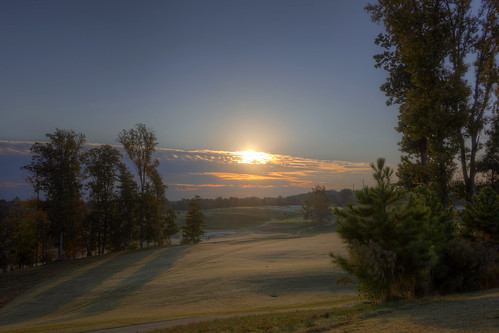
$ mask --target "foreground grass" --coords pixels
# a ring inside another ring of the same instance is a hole
[[[80,261],[81,265],[73,267],[62,267],[61,271],[37,283],[0,308],[0,332],[78,332],[187,318],[249,313],[264,313],[333,307],[359,301],[354,285],[336,285],[335,281],[346,274],[330,262],[328,251],[342,251],[344,245],[334,232],[301,237],[270,233],[245,231],[226,238],[215,239],[195,245],[166,248],[151,248]],[[15,271],[4,275],[6,285],[13,287]],[[288,228],[287,223],[280,223],[284,227]]]
[[[313,332],[460,332],[499,332],[499,289],[475,293],[465,294],[414,301],[403,301],[386,304],[382,306],[374,306],[364,303],[349,307],[334,308],[326,310],[312,310],[270,314],[256,315],[209,321],[155,331],[156,333],[179,332]]]
[[[363,318],[369,313],[373,311],[371,307],[365,304],[361,304],[351,308],[346,308],[317,311],[299,311],[271,314],[264,314],[224,319],[217,319],[213,321],[197,323],[184,326],[179,326],[172,328],[162,329],[154,331],[156,333],[179,332],[232,332],[236,333],[243,332],[321,332],[325,330],[333,329]]]

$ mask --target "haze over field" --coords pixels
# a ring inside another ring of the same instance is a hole
[[[378,88],[384,78],[384,72],[374,69],[372,56],[379,51],[372,41],[382,29],[371,23],[364,7],[368,1],[149,1],[147,5],[134,1],[49,1],[7,0],[0,3],[0,43],[4,46],[0,61],[5,65],[0,80],[0,141],[0,197],[10,199],[17,195],[27,197],[29,191],[18,168],[27,160],[18,153],[30,147],[22,142],[42,141],[57,128],[74,130],[85,134],[87,141],[115,145],[118,132],[141,122],[151,128],[157,134],[162,177],[169,187],[168,198],[172,200],[197,194],[206,197],[225,196],[272,196],[302,193],[315,184],[323,184],[330,188],[361,187],[363,179],[370,178],[364,171],[368,163],[383,155],[391,165],[398,162],[395,110],[387,110],[385,98]],[[276,158],[264,164],[228,163],[227,155],[248,150],[270,154]]]

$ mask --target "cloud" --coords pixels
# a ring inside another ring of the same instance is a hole
[[[161,161],[158,170],[168,188],[167,195],[170,200],[181,199],[187,193],[204,197],[255,196],[271,196],[296,194],[306,191],[316,184],[324,185],[328,188],[361,188],[364,179],[369,181],[371,177],[371,169],[368,163],[357,163],[345,161],[312,159],[287,155],[273,154],[264,154],[270,157],[251,163],[242,163],[242,152],[236,152],[213,150],[187,150],[164,148],[157,148],[153,157]],[[0,172],[3,176],[0,183],[0,195],[10,195],[21,189],[26,192],[30,185],[26,183],[21,184],[26,172],[19,169],[31,162],[30,149],[34,142],[26,141],[0,141]],[[86,143],[85,150],[102,145],[98,143]],[[121,151],[125,159],[128,160],[122,146],[112,145]],[[131,166],[130,160],[126,163]],[[19,196],[24,195],[20,192]]]
[[[5,181],[0,181],[0,187],[3,188],[14,189],[16,188],[30,186],[25,182]]]
[[[30,155],[30,149],[34,142],[24,141],[6,141],[0,140],[0,156],[9,156],[18,155],[25,156]]]
[[[280,177],[270,176],[264,176],[253,174],[247,174],[220,172],[208,172],[204,173],[201,173],[201,175],[210,175],[224,180],[241,181],[254,181],[275,180],[281,180],[281,178]]]

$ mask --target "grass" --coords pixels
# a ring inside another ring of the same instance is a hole
[[[246,219],[245,223],[257,226],[274,225],[276,233],[262,232],[257,228],[244,229],[229,237],[214,238],[196,245],[166,248],[158,247],[81,260],[79,265],[64,263],[52,276],[42,279],[0,309],[0,332],[30,331],[37,332],[75,332],[190,317],[240,313],[254,313],[322,308],[341,303],[359,301],[354,285],[345,286],[335,285],[334,280],[345,275],[339,268],[331,264],[328,255],[329,251],[341,251],[343,246],[336,233],[324,233],[307,237],[283,236],[282,231],[301,222],[292,220],[280,223],[274,218],[279,216],[291,218],[289,213],[277,212],[273,209],[253,209],[229,210],[232,215],[240,212],[242,217],[253,211],[256,217]],[[13,277],[18,271],[0,275],[12,287]],[[271,216],[272,220],[255,223],[250,221],[263,220],[264,216]],[[223,211],[217,211],[215,215],[223,216]],[[49,266],[32,271],[41,272]]]
[[[282,313],[265,314],[214,320],[157,330],[156,333],[179,332],[321,332],[488,332],[499,332],[499,289],[481,292],[434,298],[425,300],[403,301],[387,304],[377,307],[364,303],[349,307],[332,308],[323,310],[294,311]]]
[[[156,330],[155,333],[212,332],[232,332],[236,333],[251,332],[321,332],[343,326],[365,317],[365,313],[371,312],[372,308],[363,304],[350,308],[335,308],[327,310],[319,310],[298,311],[268,314],[263,314],[214,320],[169,328]]]
[[[53,264],[23,271],[0,274],[0,293],[6,298],[0,310],[0,332],[78,332],[195,317],[245,315],[234,318],[206,322],[170,330],[182,332],[213,331],[220,332],[313,332],[414,331],[418,332],[439,331],[496,331],[499,326],[499,290],[480,293],[433,299],[427,302],[399,303],[376,309],[364,304],[342,309],[343,305],[361,302],[354,284],[335,284],[337,280],[347,275],[331,263],[328,252],[342,253],[345,247],[332,226],[303,230],[304,222],[287,212],[276,212],[275,208],[245,208],[226,210],[231,217],[223,220],[224,210],[213,211],[211,226],[220,230],[234,230],[234,224],[248,226],[229,236],[216,238],[192,246],[157,247]]]
[[[267,222],[275,220],[282,220],[301,216],[300,208],[290,209],[286,207],[282,209],[279,207],[236,207],[234,208],[226,208],[203,210],[206,220],[207,230],[238,230],[248,228],[255,228]],[[186,211],[182,212],[178,212],[178,219],[179,225],[184,225]]]

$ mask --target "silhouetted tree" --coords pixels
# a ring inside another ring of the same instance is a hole
[[[37,256],[42,245],[40,241],[40,227],[48,225],[48,219],[45,212],[37,209],[37,204],[36,200],[30,200],[28,201],[17,201],[16,205],[10,210],[9,215],[6,219],[6,223],[10,228],[8,243],[10,243],[10,248],[9,255],[12,261],[16,263],[20,268],[34,264],[38,262]]]
[[[193,243],[195,244],[201,242],[201,237],[204,233],[203,229],[202,229],[205,225],[205,217],[202,211],[201,204],[201,198],[196,195],[195,198],[190,201],[189,206],[188,213],[187,211],[185,226],[182,227],[182,243]]]
[[[117,206],[118,218],[112,221],[110,239],[113,249],[132,247],[135,242],[139,241],[139,235],[138,224],[140,217],[140,196],[138,187],[131,172],[127,168],[124,164],[120,165],[119,180],[117,199]]]
[[[46,135],[50,142],[33,144],[31,148],[32,162],[22,168],[31,172],[33,178],[37,179],[36,187],[45,193],[51,227],[55,239],[59,239],[58,259],[62,260],[63,244],[67,252],[74,256],[79,245],[81,232],[81,224],[83,217],[82,186],[83,175],[81,167],[82,154],[81,150],[85,140],[84,135],[73,131],[66,131],[57,129],[55,133]]]
[[[123,144],[129,158],[135,166],[139,180],[140,209],[138,222],[140,245],[142,247],[144,241],[147,241],[147,228],[148,228],[146,219],[147,199],[146,190],[153,171],[159,164],[159,160],[153,160],[152,155],[154,152],[157,144],[155,135],[153,131],[149,129],[143,124],[137,124],[135,129],[123,130],[118,137],[118,141]]]
[[[426,202],[427,198],[423,195],[413,193],[409,195],[405,190],[398,189],[391,181],[393,170],[384,166],[384,159],[378,159],[377,164],[370,164],[375,171],[374,176],[378,186],[356,191],[357,206],[350,204],[345,209],[335,208],[339,226],[337,231],[347,244],[348,257],[332,253],[333,261],[355,276],[360,284],[359,288],[373,303],[381,303],[388,299],[427,293],[431,285],[431,271],[438,262],[438,254],[435,248],[436,243],[446,231],[441,228],[440,220],[432,220],[439,214],[434,214]]]
[[[487,121],[487,114],[491,109],[494,85],[498,82],[497,55],[499,51],[497,37],[499,29],[498,20],[498,3],[494,0],[482,0],[482,9],[475,15],[471,9],[471,1],[453,0],[418,0],[414,1],[396,0],[380,0],[366,7],[374,22],[382,23],[387,31],[377,37],[376,44],[384,48],[384,52],[375,56],[376,67],[385,69],[389,75],[386,82],[381,87],[388,98],[387,105],[399,104],[399,123],[397,129],[403,136],[399,146],[403,153],[397,174],[403,187],[412,188],[425,183],[438,193],[441,201],[447,204],[452,179],[456,169],[455,158],[459,159],[467,202],[471,199],[474,189],[477,169],[476,160],[480,147],[480,137]]]
[[[473,200],[465,205],[465,209],[462,215],[467,237],[475,242],[486,241],[494,242],[499,246],[499,195],[490,187],[483,187],[479,192],[472,197]]]
[[[177,234],[180,230],[178,226],[175,221],[176,221],[177,216],[174,209],[172,207],[168,207],[166,214],[166,226],[164,229],[164,238],[166,241],[167,245],[171,245],[171,236]]]
[[[310,201],[308,199],[304,200],[304,201],[301,206],[301,210],[303,217],[303,218],[305,221],[306,222],[311,221],[313,216],[313,208]]]
[[[307,201],[309,202],[309,206],[311,215],[310,217],[318,224],[325,224],[326,222],[331,220],[331,216],[332,212],[329,206],[330,202],[326,193],[325,186],[316,185],[316,186],[312,188],[312,192],[309,193]]]
[[[492,121],[491,127],[487,132],[489,136],[487,141],[485,145],[485,154],[479,163],[478,170],[484,174],[486,179],[486,184],[491,187],[497,192],[499,192],[499,104],[496,111],[496,113]],[[498,92],[499,94],[499,87]]]
[[[154,242],[158,244],[162,243],[164,234],[164,230],[166,226],[166,219],[165,215],[168,202],[165,195],[167,187],[164,183],[160,175],[156,169],[152,169],[150,177],[151,181],[146,187],[146,212],[145,217],[146,223],[145,240]]]
[[[121,163],[121,153],[116,149],[107,144],[100,147],[90,149],[85,155],[86,172],[90,179],[88,183],[90,203],[91,217],[87,220],[92,223],[87,227],[88,230],[97,241],[97,250],[98,254],[103,254],[106,249],[109,234],[112,221],[117,218],[116,203],[117,182]]]
[[[338,205],[342,206],[346,206],[349,203],[354,203],[355,198],[354,196],[354,192],[350,189],[343,189],[339,191],[338,196]]]

